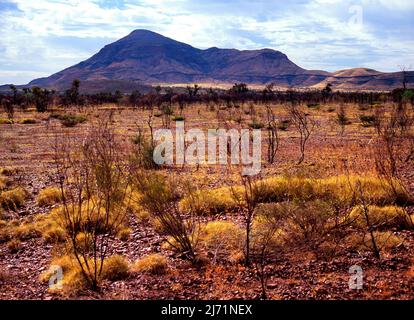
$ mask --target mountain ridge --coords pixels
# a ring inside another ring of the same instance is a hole
[[[199,49],[185,43],[174,40],[149,30],[139,29],[133,31],[128,35],[104,47],[88,59],[54,74],[48,77],[36,79],[30,82],[28,86],[38,85],[59,90],[69,86],[73,79],[79,79],[83,81],[120,81],[148,85],[152,85],[160,83],[168,84],[187,83],[223,83],[244,82],[248,84],[265,84],[272,83],[281,87],[317,88],[325,85],[329,82],[335,87],[342,89],[367,89],[390,90],[401,85],[402,73],[384,73],[366,68],[356,68],[337,71],[332,73],[320,70],[307,70],[294,63],[282,52],[268,48],[253,50],[223,49],[215,47],[204,49]],[[414,80],[409,80],[410,86]]]

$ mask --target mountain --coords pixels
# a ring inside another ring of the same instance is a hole
[[[323,71],[305,70],[289,60],[287,56],[281,52],[270,49],[252,50],[220,49],[215,47],[203,50],[188,45],[147,30],[135,30],[127,36],[111,44],[107,45],[90,58],[78,64],[45,78],[33,80],[27,85],[32,86],[36,85],[61,90],[70,86],[73,79],[78,79],[97,90],[101,87],[107,87],[111,83],[118,84],[122,83],[123,90],[128,91],[126,83],[130,83],[132,87],[136,84],[152,84],[217,83],[226,83],[243,82],[251,84],[262,84],[273,83],[278,86],[287,87],[320,87],[330,83],[335,87],[343,89],[376,89],[387,90],[401,85],[402,73],[383,73],[370,69],[360,68],[340,71],[333,73]]]

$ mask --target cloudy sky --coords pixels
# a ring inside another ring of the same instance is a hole
[[[125,36],[135,29],[148,29],[200,48],[216,47],[244,49],[272,48],[286,53],[292,61],[304,68],[332,71],[354,67],[368,67],[383,71],[398,71],[401,64],[411,69],[414,67],[414,0],[296,0],[292,1],[260,0],[229,0],[225,1],[211,0],[47,0],[0,0],[0,84],[7,83],[23,84],[35,78],[46,76],[86,59],[105,45]]]

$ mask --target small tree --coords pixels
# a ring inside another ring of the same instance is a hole
[[[1,104],[5,111],[9,120],[12,122],[13,122],[14,116],[14,106],[12,102],[9,98],[4,98],[1,100]]]
[[[305,157],[305,151],[306,145],[317,123],[311,118],[305,112],[301,110],[299,106],[292,102],[287,108],[288,113],[291,121],[297,130],[300,136],[300,157],[298,163],[299,165],[304,161]]]
[[[121,148],[108,121],[101,121],[97,127],[92,128],[80,147],[73,149],[77,142],[68,140],[61,142],[55,146],[55,160],[63,206],[59,213],[60,222],[66,233],[67,241],[80,267],[85,279],[93,289],[97,289],[102,272],[104,263],[112,244],[111,239],[120,229],[126,221],[129,193],[129,180],[123,162]]]
[[[235,188],[231,186],[232,195],[244,217],[245,237],[245,248],[244,252],[245,260],[245,265],[250,267],[251,259],[250,255],[251,247],[250,243],[251,235],[252,225],[255,213],[255,209],[259,203],[258,197],[259,193],[258,191],[262,182],[258,181],[255,177],[247,176],[241,176],[241,180],[242,184],[240,189]]]
[[[141,93],[137,90],[134,90],[129,97],[129,103],[132,107],[137,108],[138,105],[141,97]]]
[[[269,164],[273,164],[274,163],[279,146],[280,141],[277,128],[276,120],[272,110],[270,106],[266,105],[267,116],[267,120],[268,142],[267,156]]]
[[[161,232],[169,236],[167,241],[170,246],[192,261],[196,258],[195,247],[199,230],[198,225],[198,220],[192,209],[187,214],[187,219],[183,218],[186,216],[180,209],[178,204],[179,198],[176,192],[178,188],[172,180],[168,180],[160,174],[138,169],[133,166],[133,188],[142,195],[138,203],[150,213],[151,217],[161,224]]]
[[[68,104],[71,105],[78,105],[79,103],[79,94],[80,80],[76,79],[72,81],[71,88],[65,91],[65,98]]]
[[[46,89],[42,89],[36,86],[32,88],[33,99],[38,112],[46,112],[50,103],[50,91]]]
[[[341,136],[345,135],[344,134],[346,125],[348,125],[350,122],[346,114],[345,108],[343,104],[341,104],[337,113],[337,122],[339,125],[341,129]]]

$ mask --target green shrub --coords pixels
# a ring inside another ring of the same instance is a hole
[[[86,122],[87,118],[86,117],[82,115],[70,114],[51,114],[50,117],[53,118],[60,120],[63,126],[68,127],[73,127],[79,124]]]
[[[277,128],[282,131],[287,131],[287,130],[289,127],[291,123],[291,120],[287,119],[283,120],[282,120],[278,123]]]

